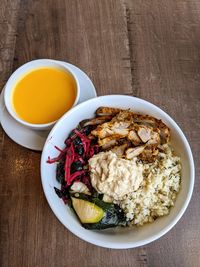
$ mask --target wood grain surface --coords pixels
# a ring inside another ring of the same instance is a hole
[[[172,116],[186,133],[192,148],[195,160],[196,170],[196,179],[194,193],[189,207],[180,222],[167,234],[157,241],[141,248],[125,250],[115,250],[100,248],[87,243],[74,236],[60,224],[48,206],[41,187],[39,167],[40,161],[40,153],[28,150],[16,144],[8,138],[0,127],[0,135],[0,266],[6,267],[37,266],[57,266],[90,267],[111,266],[115,267],[142,266],[169,267],[173,266],[194,267],[200,266],[200,243],[199,239],[200,227],[200,162],[199,158],[200,140],[199,134],[200,130],[200,1],[196,0],[87,0],[0,0],[0,84],[1,90],[11,72],[27,61],[38,58],[51,58],[63,60],[74,64],[86,71],[93,81],[99,95],[118,93],[138,96],[158,105]]]

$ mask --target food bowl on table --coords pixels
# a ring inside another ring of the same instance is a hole
[[[59,120],[51,131],[48,137],[43,150],[41,160],[41,176],[43,189],[48,202],[52,210],[56,216],[65,227],[81,239],[96,245],[109,248],[121,249],[138,247],[149,243],[159,238],[168,232],[180,219],[184,213],[188,205],[192,195],[194,183],[194,163],[190,147],[186,138],[180,128],[170,116],[156,106],[144,100],[135,97],[119,95],[110,95],[95,98],[87,101],[75,107],[69,111]],[[47,161],[49,157],[53,158],[57,156],[58,152],[55,148],[55,146],[63,149],[65,146],[64,142],[68,136],[72,129],[76,128],[80,121],[94,117],[95,110],[101,106],[105,106],[126,109],[130,109],[137,113],[150,115],[161,120],[170,128],[171,136],[171,144],[175,152],[181,159],[181,187],[176,199],[175,206],[171,208],[170,213],[166,216],[161,217],[157,219],[152,223],[148,223],[138,227],[119,227],[102,230],[88,230],[82,227],[76,215],[55,193],[54,187],[60,188],[60,184],[56,181],[56,164],[48,164]]]

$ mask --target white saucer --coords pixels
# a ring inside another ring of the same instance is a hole
[[[3,88],[0,98],[0,119],[1,125],[4,130],[9,137],[15,142],[24,147],[34,150],[41,151],[48,135],[49,131],[36,131],[28,128],[22,125],[12,118],[5,107],[3,95],[5,90]],[[71,64],[61,61],[56,61],[61,64],[65,65],[75,72],[78,78],[80,85],[80,93],[79,104],[89,99],[97,97],[96,91],[94,86],[92,82],[88,76],[81,70],[75,66]]]

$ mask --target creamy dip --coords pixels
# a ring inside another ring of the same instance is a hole
[[[89,160],[90,175],[92,186],[100,193],[105,194],[111,198],[115,200],[121,200],[125,195],[138,189],[140,185],[143,180],[143,168],[142,164],[137,163],[135,159],[131,160],[121,159],[123,158],[118,158],[116,154],[110,151],[108,152],[102,152],[95,155]]]

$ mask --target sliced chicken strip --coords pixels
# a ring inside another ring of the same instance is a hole
[[[132,116],[134,123],[136,123],[149,126],[154,127],[158,126],[157,125],[157,121],[154,117],[147,115],[135,114],[135,112]]]
[[[137,136],[137,132],[135,130],[131,130],[128,135],[127,138],[136,146],[140,145],[142,142],[138,135]]]
[[[101,116],[110,115],[114,116],[115,115],[121,111],[123,110],[121,109],[109,107],[100,107],[95,111],[97,112],[95,112],[97,116]]]
[[[144,144],[143,146],[133,147],[135,148],[130,148],[125,151],[126,157],[128,159],[132,159],[137,156],[139,155],[144,151],[145,147]]]
[[[128,144],[125,143],[125,144],[119,146],[115,146],[110,150],[118,156],[118,157],[122,157],[124,154],[125,149],[127,148]]]
[[[105,150],[109,149],[116,145],[117,144],[117,140],[115,139],[113,139],[111,140],[106,143],[102,145],[102,149]]]
[[[112,118],[112,116],[100,116],[102,117],[98,117],[91,119],[84,120],[80,122],[80,125],[83,127],[90,125],[97,125],[110,121]]]
[[[112,120],[111,122],[100,124],[96,129],[91,132],[93,135],[97,136],[102,139],[103,138],[108,137],[112,135],[117,135],[121,136],[120,138],[124,137],[128,135],[129,131],[128,127],[130,126],[130,122],[117,121],[113,123]]]
[[[147,127],[148,126],[139,126],[135,129],[137,129],[137,133],[140,138],[141,139],[143,143],[145,143],[151,139],[151,137],[152,129]]]
[[[164,144],[169,142],[170,136],[170,129],[160,120],[158,120],[158,125],[157,123],[158,128],[160,131],[161,144]]]
[[[150,140],[145,144],[149,145],[159,145],[160,143],[160,134],[157,132],[153,131],[152,133],[151,131],[151,136]]]
[[[160,120],[148,115],[134,114],[133,115],[133,120],[134,122],[139,124],[142,125],[150,126],[154,128],[154,129],[158,129],[160,130],[160,134],[161,142],[162,144],[167,143],[169,142],[170,134],[170,130],[167,126],[166,124],[165,124]]]
[[[126,144],[126,148],[130,147],[131,146],[131,142],[129,141],[125,138],[116,139],[112,139],[113,137],[110,138],[105,141],[109,141],[107,142],[101,147],[103,150],[112,149],[116,147],[118,147],[123,145],[125,146]],[[99,142],[101,142],[100,140]]]
[[[132,123],[133,121],[133,117],[132,119],[133,115],[133,112],[132,112],[128,110],[123,110],[125,111],[121,111],[117,114],[116,114],[115,118],[114,116],[112,120],[113,122],[118,121],[128,121]]]
[[[98,142],[99,146],[104,146],[109,143],[113,140],[115,140],[115,143],[117,143],[120,138],[123,138],[123,136],[117,135],[113,135],[102,139],[98,139]],[[113,142],[114,144],[114,141]]]

